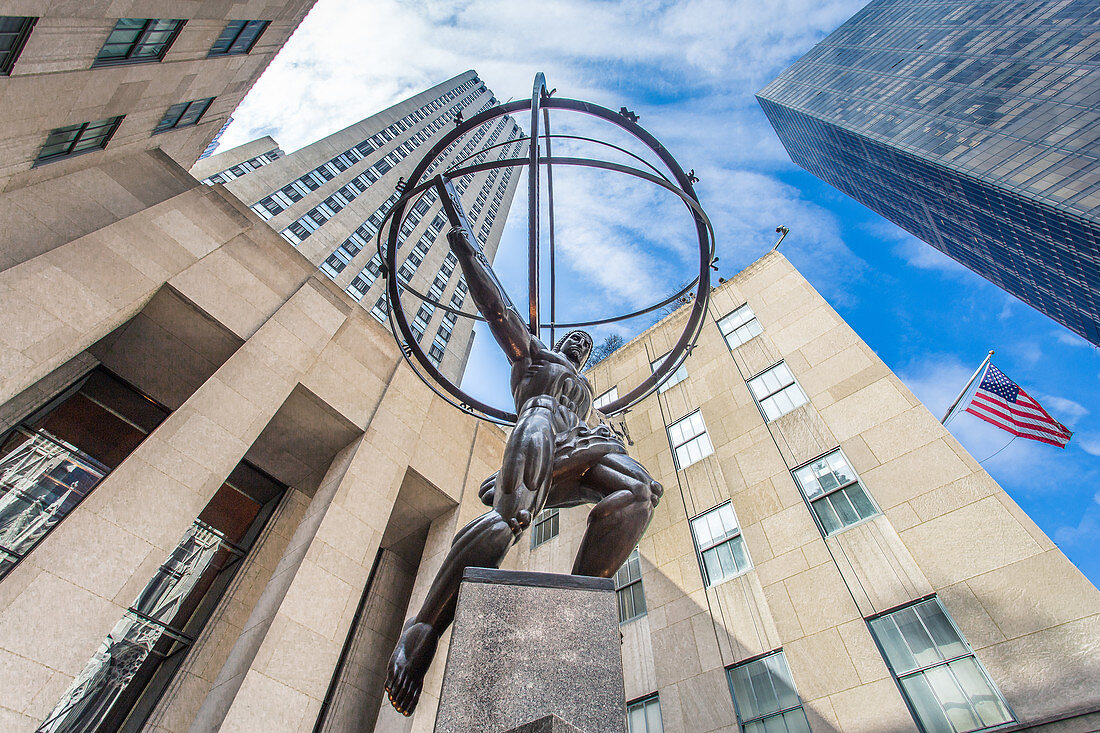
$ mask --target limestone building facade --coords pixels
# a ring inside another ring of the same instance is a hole
[[[316,0],[262,0],[246,3],[190,3],[126,0],[115,3],[74,3],[61,0],[17,0],[4,3],[0,24],[0,186],[0,191],[13,190],[127,157],[140,150],[160,149],[185,167],[192,165],[312,6]]]
[[[407,369],[389,332],[224,187],[202,185],[168,157],[138,152],[149,185],[178,190],[161,201],[0,271],[4,315],[0,469],[0,729],[6,731],[105,731],[312,730],[323,706],[330,726],[374,716],[382,697],[355,691],[380,688],[377,650],[391,644],[429,528],[454,522],[464,497],[476,497],[477,484],[498,462],[504,434],[499,429],[471,421],[437,398]],[[115,188],[98,192],[102,206],[124,206]],[[119,175],[110,164],[96,176]],[[354,618],[354,645],[345,645]],[[76,187],[80,173],[63,182]]]
[[[455,126],[456,115],[467,119],[498,104],[497,99],[472,69],[283,157],[270,136],[201,160],[190,171],[205,183],[224,185],[381,322],[388,322],[386,297],[381,276],[383,261],[376,239],[404,181],[421,158]],[[470,311],[465,282],[446,246],[446,220],[433,189],[412,201],[398,241],[406,245],[398,260],[401,280],[441,304]],[[409,295],[405,303],[408,320],[424,352],[448,379],[460,381],[472,342],[472,321]],[[519,182],[519,170],[509,168],[485,171],[462,177],[455,182],[477,238],[490,259],[496,254],[508,211]],[[456,167],[521,155],[526,146],[519,125],[508,115],[485,124],[451,143],[441,154],[428,175]]]
[[[636,553],[617,574],[630,732],[681,731],[954,731],[997,730],[1092,731],[1100,728],[1100,594],[780,253],[771,253],[713,291],[708,322],[688,360],[654,395],[609,422],[633,441],[628,450],[663,484],[666,492]],[[588,373],[604,403],[637,385],[667,353],[680,334],[689,309],[684,307],[615,352]],[[586,525],[587,507],[541,512],[504,568],[568,573]],[[430,731],[434,698],[427,694],[410,727],[387,709],[377,730]],[[414,609],[440,558],[428,556],[414,584]]]

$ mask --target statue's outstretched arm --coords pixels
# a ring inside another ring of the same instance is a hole
[[[533,338],[519,313],[504,290],[481,249],[470,241],[462,227],[453,227],[448,234],[449,245],[458,259],[474,302],[486,320],[494,337],[511,363],[529,356]]]

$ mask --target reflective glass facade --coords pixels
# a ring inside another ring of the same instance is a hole
[[[1096,344],[1100,345],[1100,164],[1100,6],[1093,0],[991,2],[987,0],[874,0],[761,91],[757,98],[794,162]]]

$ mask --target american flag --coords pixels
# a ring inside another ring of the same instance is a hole
[[[970,413],[1017,436],[1063,447],[1068,443],[1072,433],[1048,414],[1039,404],[995,366],[990,364],[965,410]]]

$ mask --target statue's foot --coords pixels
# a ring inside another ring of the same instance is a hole
[[[439,636],[433,627],[426,623],[416,623],[413,618],[406,622],[390,660],[385,688],[391,703],[398,712],[409,717],[415,709],[422,689],[424,677],[434,656]]]

